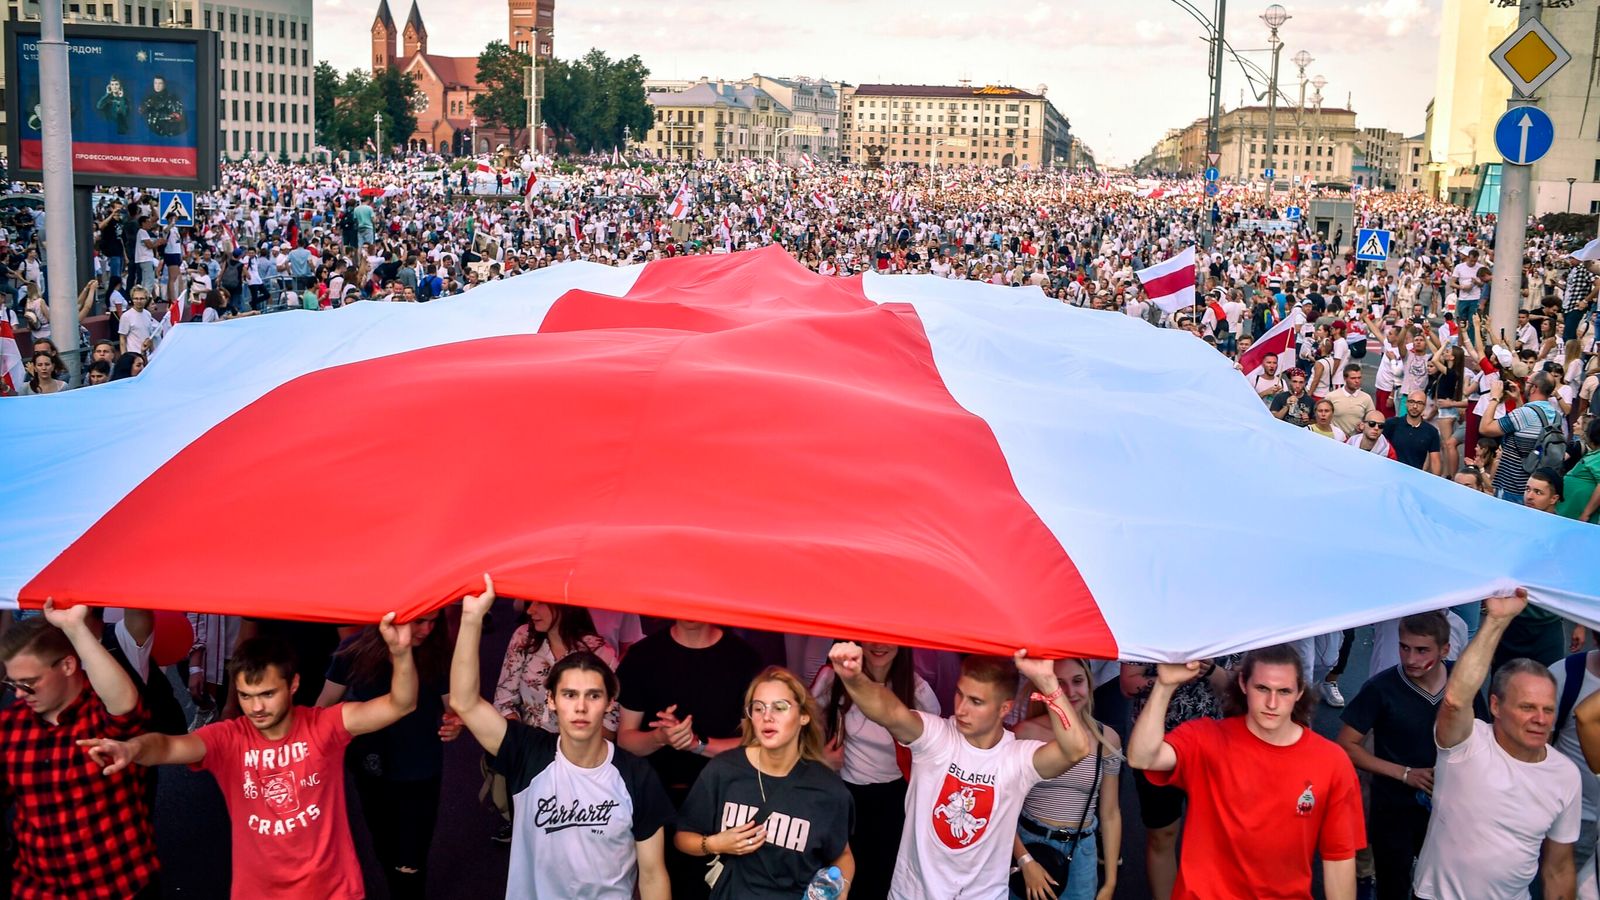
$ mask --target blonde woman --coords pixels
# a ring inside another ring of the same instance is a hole
[[[1122,824],[1119,800],[1119,779],[1123,758],[1119,735],[1093,717],[1093,682],[1089,664],[1084,658],[1057,661],[1053,666],[1067,699],[1095,740],[1095,749],[1060,776],[1040,782],[1030,789],[1024,804],[1013,849],[1026,893],[1018,892],[1013,878],[1013,898],[1036,900],[1053,896],[1063,900],[1108,900],[1115,895],[1118,858],[1121,851]],[[1049,711],[1036,704],[1037,715],[1018,724],[1014,732],[1018,739],[1053,740]],[[1049,847],[1057,868],[1064,859],[1065,871],[1053,876],[1033,855],[1040,844]],[[1105,862],[1106,883],[1098,884],[1096,850]]]
[[[745,692],[740,749],[715,756],[697,778],[682,807],[674,840],[677,850],[689,856],[719,858],[711,867],[716,874],[710,895],[713,900],[800,900],[818,869],[837,866],[849,883],[856,874],[848,839],[854,825],[854,800],[841,779],[824,761],[824,732],[815,701],[793,674],[781,667],[769,667],[757,675]]]

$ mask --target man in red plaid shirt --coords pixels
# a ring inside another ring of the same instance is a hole
[[[159,896],[157,862],[145,783],[132,771],[105,778],[77,741],[110,733],[130,737],[149,728],[136,686],[88,627],[86,605],[60,610],[47,601],[43,618],[29,619],[0,634],[0,662],[4,663],[5,685],[13,689],[20,701],[0,711],[0,803],[16,805],[15,833],[18,851],[12,885],[14,898],[153,898]]]

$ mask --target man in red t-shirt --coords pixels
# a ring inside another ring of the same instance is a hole
[[[1174,898],[1311,898],[1312,856],[1321,853],[1326,900],[1354,900],[1356,887],[1355,853],[1364,845],[1365,831],[1358,780],[1348,756],[1335,744],[1309,729],[1310,703],[1298,654],[1286,644],[1247,653],[1232,688],[1242,693],[1246,714],[1219,720],[1197,718],[1163,735],[1166,710],[1176,688],[1199,674],[1200,663],[1161,664],[1151,695],[1132,729],[1126,753],[1131,766],[1145,771],[1151,783],[1181,787],[1188,793],[1190,804]]]
[[[130,765],[186,764],[211,772],[222,789],[232,823],[233,899],[296,900],[307,897],[356,900],[365,896],[364,880],[349,831],[344,786],[343,754],[352,737],[386,728],[417,707],[418,680],[411,649],[411,625],[395,625],[392,612],[378,626],[391,654],[391,693],[368,701],[344,703],[325,708],[295,707],[291,701],[299,682],[292,649],[278,638],[254,638],[241,643],[230,664],[243,715],[178,737],[151,732],[126,741],[99,739],[79,741],[110,776]]]

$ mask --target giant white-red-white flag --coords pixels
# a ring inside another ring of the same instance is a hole
[[[82,603],[339,622],[373,622],[391,609],[407,621],[481,588],[487,571],[504,595],[754,628],[975,652],[1172,661],[1216,656],[1457,604],[1520,585],[1552,613],[1600,624],[1600,584],[1585,568],[1548,560],[1600,558],[1600,529],[1499,500],[1276,421],[1212,347],[1128,318],[1048,302],[1041,291],[917,276],[820,277],[772,246],[747,253],[684,256],[620,269],[582,262],[549,267],[429,304],[371,303],[176,328],[140,377],[0,406],[0,457],[30,460],[27,478],[0,479],[0,607]],[[1306,576],[1303,559],[1235,541],[1195,539],[1257,530],[1262,508],[1309,508],[1383,591],[1350,591],[1348,578]],[[322,533],[361,533],[362,542],[299,542],[290,565],[247,542],[219,542],[202,554],[153,554],[126,535],[152,520],[176,532],[299,534],[311,509]],[[439,467],[417,480],[416,460],[459,457],[464,435],[474,443],[470,464]]]
[[[1171,258],[1136,272],[1150,301],[1167,313],[1172,313],[1181,308],[1194,305],[1196,301],[1196,264],[1194,247],[1190,246]]]

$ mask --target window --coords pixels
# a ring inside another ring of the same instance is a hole
[[[301,104],[301,120],[306,123],[311,123],[312,119],[309,113],[309,104]]]
[[[267,61],[270,65],[275,63],[275,47],[272,45],[267,45]]]
[[[140,5],[137,16],[138,24],[142,26],[147,24],[147,19],[146,8]]]
[[[232,130],[232,149],[237,152],[240,148],[240,132],[237,130]]]
[[[269,18],[267,21],[267,36],[271,37],[275,36],[274,31],[274,20]]]
[[[238,32],[237,12],[229,14],[229,31],[234,32]]]
[[[205,10],[203,18],[204,26],[208,30],[212,28],[212,11],[208,9],[209,10]]]
[[[263,114],[264,113],[263,109],[264,103],[258,100],[256,103],[256,121],[259,122],[264,121]]]
[[[271,104],[266,104],[266,110],[269,122],[276,122],[277,120],[275,107]]]
[[[262,17],[258,15],[254,17],[254,34],[258,36],[262,35]]]
[[[288,112],[287,114],[288,105],[280,101],[279,106],[278,117],[280,122],[289,122]]]
[[[263,73],[259,72],[255,72],[255,90],[259,93],[263,92],[262,81]]]
[[[247,100],[244,105],[244,121],[252,121],[251,114],[251,105]]]
[[[1590,203],[1589,212],[1591,215],[1600,214],[1600,200],[1591,200]]]
[[[1594,181],[1600,181],[1600,159],[1597,159],[1594,164]]]
[[[232,112],[230,118],[236,121],[239,117],[239,101],[235,99],[236,100],[232,100],[232,107],[231,105]]]
[[[237,69],[231,70],[231,89],[235,91],[239,90],[239,73]]]
[[[262,47],[259,43],[255,47],[255,61],[259,63],[262,61]]]
[[[277,140],[276,142],[277,132],[270,132],[268,136],[269,138],[269,145],[271,150],[276,151],[277,147]]]
[[[234,60],[238,60],[238,49],[237,42],[229,41],[229,48],[230,58]]]

